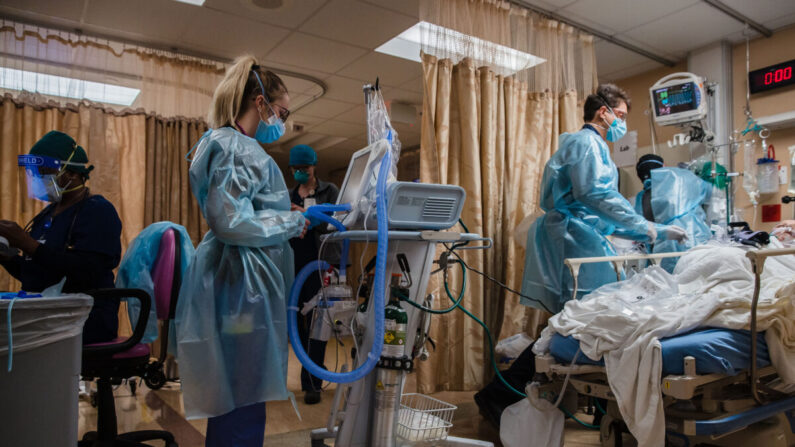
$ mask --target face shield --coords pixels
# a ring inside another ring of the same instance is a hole
[[[62,187],[58,183],[58,179],[62,174],[66,167],[70,165],[83,167],[87,164],[60,160],[52,157],[37,155],[20,155],[18,158],[18,167],[25,167],[28,196],[34,199],[46,202],[59,202],[64,193],[81,188],[82,184],[70,189],[68,185]]]

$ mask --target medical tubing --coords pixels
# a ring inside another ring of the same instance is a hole
[[[594,398],[595,405],[600,412],[605,415],[607,414],[606,410],[602,408],[601,403],[600,405],[599,400],[598,398]]]
[[[448,252],[454,255],[462,264],[467,270],[470,270],[496,284],[502,288],[520,297],[537,303],[542,306],[545,311],[553,315],[556,313],[549,309],[542,301],[523,294],[509,287],[498,280],[478,270],[471,267],[465,263],[460,255],[454,251],[456,249],[450,247],[443,243]]]
[[[364,378],[377,364],[379,356],[373,356],[372,351],[368,356],[366,362],[359,367],[349,372],[339,373],[328,371],[320,367],[311,360],[300,341],[297,324],[298,300],[302,287],[307,278],[318,270],[327,270],[331,265],[325,261],[320,260],[311,262],[302,268],[296,277],[291,290],[288,305],[288,317],[287,322],[289,339],[297,358],[301,363],[312,375],[328,382],[341,383],[350,383]],[[382,320],[380,337],[375,339],[373,345],[379,347],[379,353],[383,346],[383,314],[380,320]]]
[[[497,377],[504,386],[517,395],[526,398],[526,394],[517,390],[506,381],[501,374],[495,361],[493,337],[488,327],[479,319],[472,314],[465,308],[459,304],[458,308],[484,328],[489,344],[490,357],[491,363]],[[562,411],[567,416],[586,428],[593,429],[599,429],[599,426],[586,423],[581,421],[565,409],[559,406],[561,399],[563,395],[570,376],[570,371],[566,377],[564,385],[560,396],[555,406]],[[456,301],[452,296],[445,281],[445,289],[449,299],[455,303]],[[579,349],[575,359],[579,354]]]
[[[462,275],[462,283],[458,297],[459,298],[453,300],[453,305],[446,309],[439,310],[426,307],[413,301],[407,296],[400,294],[398,295],[399,299],[422,311],[434,314],[444,314],[452,311],[459,307],[465,293],[467,280],[466,269],[460,261],[455,260],[451,262],[458,263],[461,267]],[[445,279],[444,284],[445,290],[448,296],[452,296],[448,283]]]
[[[307,210],[307,214],[317,219],[332,225],[340,232],[345,232],[346,230],[345,226],[335,218],[324,213],[330,212],[351,211],[351,204],[345,204],[336,205],[326,204],[318,205],[310,206]],[[350,241],[347,239],[343,239],[342,244],[342,248],[340,256],[339,271],[340,277],[345,277],[346,273],[347,261],[349,250]]]
[[[492,335],[488,327],[479,319],[470,312],[463,306],[459,304],[458,308],[482,327],[486,333],[489,346],[490,360],[496,375],[502,384],[514,393],[522,397],[528,397],[525,393],[517,390],[504,379],[500,372],[496,363],[494,352],[494,344]],[[448,287],[444,288],[449,299],[455,303],[456,301],[450,292]]]
[[[564,408],[559,408],[565,415],[567,417],[572,419],[579,424],[586,428],[595,430],[599,430],[601,426],[587,423],[580,420],[573,414],[568,411]]]
[[[308,356],[301,343],[298,333],[297,324],[298,298],[304,283],[309,275],[320,269],[327,269],[331,266],[326,261],[314,261],[303,267],[296,277],[290,292],[288,307],[288,331],[290,342],[296,355],[301,363],[312,375],[328,382],[341,383],[349,383],[357,381],[369,374],[379,361],[384,342],[385,292],[388,240],[388,232],[386,194],[386,183],[391,163],[391,153],[387,150],[381,161],[376,188],[376,206],[378,227],[377,232],[377,248],[374,284],[381,284],[381,287],[375,287],[373,301],[375,316],[375,333],[372,346],[365,362],[355,369],[349,372],[340,373],[330,372],[314,363]]]

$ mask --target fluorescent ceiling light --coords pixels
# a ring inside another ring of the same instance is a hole
[[[103,83],[14,69],[0,67],[0,88],[11,90],[29,91],[46,95],[76,99],[85,99],[97,102],[127,106],[131,106],[141,91],[138,89]]]
[[[174,0],[180,2],[197,6],[202,6],[205,2],[205,0]]]
[[[464,34],[454,30],[423,21],[416,24],[389,41],[379,47],[374,51],[410,60],[420,62],[421,45],[423,33],[431,37],[426,45],[426,52],[433,55],[454,56],[458,58],[468,57],[479,63],[485,63],[489,61],[497,61],[489,64],[499,74],[507,76],[545,62],[545,59],[505,46]],[[471,45],[460,45],[461,42],[469,42]]]

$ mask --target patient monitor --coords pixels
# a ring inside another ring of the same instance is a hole
[[[692,73],[680,72],[671,74],[660,79],[650,88],[651,103],[655,122],[659,125],[678,125],[706,119],[708,109],[703,78]]]
[[[465,192],[461,186],[393,181],[387,185],[387,212],[389,229],[412,230],[440,230],[452,227],[459,219],[465,199]],[[371,199],[374,195],[380,162],[386,151],[391,149],[388,140],[379,140],[353,154],[337,200],[337,204],[351,203],[351,212],[338,212],[335,216],[349,231],[365,228],[372,230],[377,228],[375,204]]]

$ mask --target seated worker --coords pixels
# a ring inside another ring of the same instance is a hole
[[[617,254],[607,236],[653,242],[660,236],[664,239],[682,239],[687,237],[683,229],[673,226],[661,226],[645,220],[618,191],[618,171],[611,157],[607,143],[619,140],[627,132],[626,119],[630,105],[630,98],[626,92],[613,84],[603,84],[598,87],[596,93],[588,96],[584,104],[584,126],[578,132],[561,134],[559,148],[550,158],[545,167],[541,184],[540,206],[545,213],[534,222],[528,231],[521,303],[556,314],[573,295],[573,279],[563,261],[568,258],[611,256]],[[505,408],[521,399],[496,379],[475,395],[475,400],[483,414],[497,425]],[[616,280],[612,265],[607,262],[580,266],[577,299],[601,286]],[[523,390],[535,373],[532,343],[503,375],[515,389]]]
[[[316,175],[317,153],[308,145],[296,145],[290,151],[289,166],[297,184],[291,192],[292,209],[303,212],[309,207],[317,204],[336,203],[339,190],[334,184],[319,180]],[[311,228],[303,239],[295,238],[289,240],[294,252],[294,263],[296,273],[309,263],[318,260],[321,243],[320,236],[329,232],[327,225],[322,224]],[[299,336],[309,357],[318,365],[323,365],[327,342],[308,338],[313,314],[304,315],[299,315],[298,324]],[[305,403],[315,404],[321,401],[322,380],[311,375],[303,366],[301,372],[301,385]],[[310,275],[304,285],[299,297],[299,308],[314,297],[321,287],[319,275]],[[323,245],[322,259],[333,265],[340,264],[340,247],[338,243],[327,243]]]
[[[635,199],[635,210],[649,221],[664,225],[675,225],[685,230],[688,238],[683,241],[669,240],[656,242],[646,247],[649,253],[668,253],[685,251],[697,245],[707,242],[712,236],[703,205],[709,201],[712,191],[712,185],[697,176],[689,170],[663,166],[663,158],[653,154],[648,154],[641,157],[636,166],[637,174],[644,186]],[[672,273],[678,258],[668,258],[661,261],[661,267]]]
[[[19,165],[26,170],[29,197],[50,203],[23,228],[14,221],[0,220],[0,235],[8,239],[10,246],[21,250],[23,254],[0,259],[0,263],[11,275],[22,283],[22,290],[32,293],[39,292],[65,279],[62,293],[86,292],[93,289],[114,287],[113,269],[119,265],[121,253],[121,222],[113,205],[100,195],[92,195],[86,185],[92,166],[88,166],[88,155],[68,134],[51,130],[31,148],[29,156],[19,156]],[[96,300],[83,328],[83,344],[89,344],[109,341],[117,337],[119,300]]]

